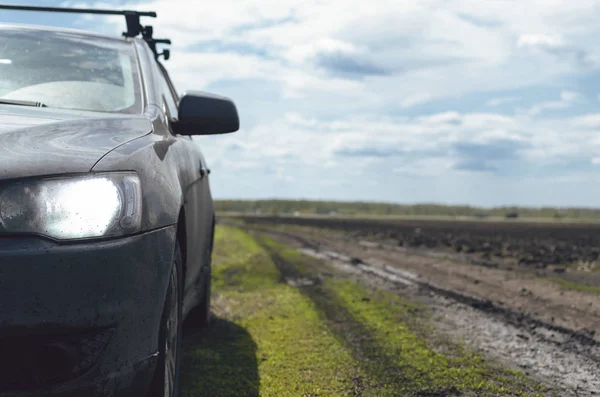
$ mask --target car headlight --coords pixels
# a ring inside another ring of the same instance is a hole
[[[135,173],[119,172],[120,173],[95,174],[87,176],[63,177],[26,181],[8,185],[4,188],[0,186],[0,233],[29,233],[40,234],[57,239],[73,239],[115,236],[138,232],[141,228],[142,208],[142,197],[139,177]]]

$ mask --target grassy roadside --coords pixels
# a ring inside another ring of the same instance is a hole
[[[255,238],[238,229],[218,226],[217,230],[213,270],[213,288],[217,318],[207,331],[188,331],[184,337],[184,354],[182,366],[182,396],[364,396],[535,395],[536,386],[522,376],[510,371],[489,366],[482,358],[448,342],[443,346],[432,346],[422,309],[392,294],[364,289],[354,282],[321,275],[321,264],[262,236]]]
[[[184,336],[184,349],[182,383],[182,396],[338,396],[353,395],[353,379],[360,376],[350,354],[320,320],[313,304],[294,288],[280,282],[281,276],[265,251],[248,235],[238,229],[218,227],[216,235],[213,274],[213,291],[217,297],[218,321],[206,332]],[[222,345],[236,343],[235,335],[243,335],[244,341],[239,341],[240,346]]]

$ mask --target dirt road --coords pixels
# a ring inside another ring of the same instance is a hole
[[[182,396],[210,397],[269,396],[365,396],[380,397],[395,396],[563,396],[562,389],[548,389],[530,376],[472,348],[475,344],[468,338],[487,332],[488,347],[492,349],[500,331],[513,338],[516,348],[522,345],[522,338],[538,338],[532,331],[528,333],[516,325],[513,332],[503,319],[490,316],[488,312],[475,309],[449,293],[422,284],[416,275],[386,266],[344,257],[333,238],[326,249],[322,242],[326,238],[286,234],[279,230],[274,233],[218,225],[213,258],[212,292],[214,319],[206,330],[186,328],[184,332],[181,389]],[[596,368],[582,361],[579,354],[560,348],[552,350],[536,341],[529,346],[547,355],[546,360],[562,360],[565,365],[579,365],[579,377],[591,383],[588,389],[580,389],[584,393],[594,386]],[[571,391],[575,390],[574,380],[566,386]],[[320,241],[318,248],[312,240]]]
[[[563,396],[593,396],[600,391],[600,349],[597,336],[600,329],[600,301],[598,294],[578,291],[532,273],[503,268],[472,265],[447,253],[421,247],[409,248],[379,242],[373,239],[366,241],[349,233],[291,226],[269,227],[261,224],[261,230],[281,242],[327,263],[361,283],[387,289],[405,298],[425,304],[430,310],[436,328],[476,349],[492,359],[497,360],[538,380],[549,387],[547,393]]]

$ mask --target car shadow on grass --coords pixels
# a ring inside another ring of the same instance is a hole
[[[203,329],[196,329],[185,325],[183,337],[180,388],[180,396],[185,397],[226,397],[240,396],[255,397],[259,396],[259,378],[256,351],[257,346],[249,333],[243,328],[230,321],[215,316],[207,328]]]

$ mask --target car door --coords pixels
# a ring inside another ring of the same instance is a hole
[[[206,254],[209,248],[212,230],[212,201],[208,184],[208,169],[204,158],[197,144],[188,136],[177,135],[177,144],[173,145],[181,166],[180,179],[186,183],[183,187],[185,216],[186,220],[186,273],[184,294],[185,298],[184,305],[190,300],[201,296],[204,278],[209,272]],[[169,123],[174,122],[177,118],[178,95],[165,68],[157,61],[162,89],[163,109]]]

